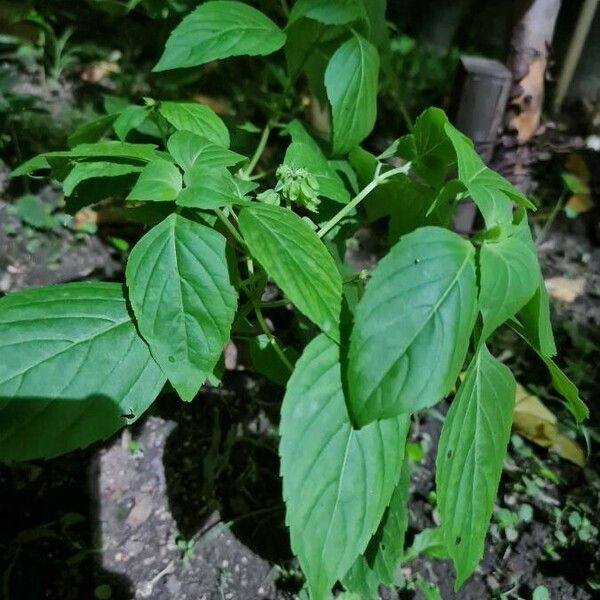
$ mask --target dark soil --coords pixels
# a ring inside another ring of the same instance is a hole
[[[165,395],[142,420],[107,443],[46,462],[1,467],[0,598],[16,600],[102,598],[124,599],[240,600],[296,598],[303,580],[289,547],[280,487],[276,429],[282,390],[239,371],[228,372],[222,388],[204,390],[193,403],[184,405],[174,396]],[[402,566],[401,575],[410,581],[418,574],[439,586],[443,599],[530,598],[536,586],[545,585],[553,599],[583,600],[600,596],[593,586],[600,581],[599,537],[583,542],[562,520],[558,525],[556,511],[575,506],[600,528],[600,482],[595,451],[584,471],[542,450],[530,447],[528,454],[512,445],[500,489],[498,506],[516,513],[524,502],[533,507],[533,518],[518,523],[510,539],[495,517],[483,561],[475,574],[456,595],[452,590],[454,574],[450,562],[420,558]],[[571,303],[554,303],[564,367],[590,401],[599,383],[600,345],[600,248],[595,244],[588,217],[573,219],[560,217],[539,249],[545,277],[585,278],[584,292]],[[5,204],[0,201],[0,293],[57,282],[86,279],[119,279],[122,259],[99,235],[81,235],[64,228],[48,232],[29,231]],[[413,440],[427,451],[414,468],[408,542],[423,528],[436,525],[433,464],[441,423],[435,411],[423,414],[413,427]],[[547,374],[514,338],[498,339],[498,353],[505,352],[521,383],[547,390]],[[378,253],[376,236],[362,231],[354,258],[362,263],[374,263]],[[597,448],[600,416],[594,402],[588,429]],[[421,593],[399,588],[385,592],[384,598],[422,598]],[[42,191],[42,200],[54,201],[52,188]],[[552,471],[558,484],[541,475],[545,469]],[[554,405],[564,423],[570,419]]]

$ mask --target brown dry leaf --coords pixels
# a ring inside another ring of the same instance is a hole
[[[571,218],[573,218],[580,214],[590,211],[595,206],[589,194],[573,194],[569,199],[565,205],[565,213]]]
[[[109,61],[98,61],[87,64],[84,68],[81,74],[81,80],[90,83],[96,83],[108,75],[114,73],[120,72],[120,68],[117,63]]]
[[[585,456],[583,451],[577,443],[560,433],[557,426],[557,418],[542,402],[538,397],[530,393],[521,385],[517,383],[516,402],[513,417],[513,430],[517,432],[522,436],[540,446],[549,449],[565,459],[570,461],[579,466],[583,467],[585,463]]]
[[[545,280],[545,285],[548,292],[551,297],[562,302],[569,303],[573,302],[584,292],[585,284],[585,278],[581,277],[571,279],[564,277],[553,277]]]

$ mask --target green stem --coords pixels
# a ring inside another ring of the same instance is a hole
[[[261,157],[263,153],[267,143],[270,133],[273,119],[270,119],[265,126],[262,132],[257,146],[254,153],[249,162],[247,166],[243,172],[245,178],[249,178]]]
[[[278,300],[262,302],[260,304],[261,309],[262,308],[274,308],[279,307],[286,306],[290,304],[290,301],[287,299],[282,299]]]
[[[255,308],[255,313],[260,327],[264,334],[267,335],[272,346],[282,361],[289,370],[291,372],[293,372],[293,367],[289,361],[275,337],[269,329],[259,306],[256,303]]]
[[[394,168],[381,174],[377,173],[373,180],[364,188],[345,206],[337,213],[324,225],[320,229],[316,234],[321,238],[331,230],[376,188],[390,178],[398,174],[406,174],[410,169],[412,163],[409,162],[400,167]]]
[[[215,211],[217,217],[236,241],[244,248],[246,247],[245,242],[233,225],[229,220],[224,214],[220,208],[216,208]]]
[[[545,239],[555,220],[558,214],[563,206],[566,195],[565,190],[560,194],[559,198],[542,229],[536,238],[535,242],[536,246],[540,246]]]

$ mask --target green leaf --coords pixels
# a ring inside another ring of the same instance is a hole
[[[288,18],[288,25],[290,25],[299,19],[305,17],[317,21],[326,25],[341,25],[361,19],[367,19],[364,5],[361,0],[338,0],[334,2],[330,0],[297,0],[294,4]]]
[[[145,121],[149,113],[149,108],[145,106],[131,105],[127,107],[119,114],[114,123],[113,128],[118,137],[121,141],[125,141],[126,137],[132,130],[137,128]]]
[[[162,159],[155,159],[146,166],[141,173],[134,187],[126,199],[131,200],[158,201],[172,201],[176,199],[182,188],[182,176],[177,166],[170,162]]]
[[[404,551],[404,540],[408,526],[409,516],[407,504],[410,482],[410,462],[406,457],[403,462],[399,481],[393,493],[387,508],[376,532],[370,541],[363,555],[359,557],[343,580],[345,586],[350,590],[365,594],[363,590],[369,590],[372,597],[379,598],[373,593],[379,584],[392,585],[396,582],[396,572]]]
[[[535,293],[539,283],[540,273],[537,257],[532,248],[517,237],[506,237],[498,240],[484,241],[481,247],[479,257],[480,279],[479,306],[483,318],[482,341],[486,340],[495,329],[511,317],[529,301]]]
[[[436,476],[437,498],[446,548],[454,563],[456,574],[455,591],[475,569],[483,554],[485,537],[497,492],[510,433],[516,393],[516,383],[509,369],[490,354],[483,344],[472,361],[444,422],[440,439],[436,462]]]
[[[229,147],[230,141],[229,132],[226,126],[222,120],[214,111],[204,104],[196,103],[168,102],[161,102],[159,105],[159,113],[177,130],[182,130],[191,132],[207,139],[215,144],[225,147]]]
[[[550,315],[550,302],[541,271],[538,278],[536,292],[519,313],[516,318],[523,329],[523,333],[536,350],[544,356],[555,356],[556,348]],[[535,244],[532,237],[525,210],[519,209],[515,217],[516,222],[513,229],[513,234],[527,244],[532,252],[537,252]]]
[[[84,143],[92,143],[98,141],[109,130],[116,118],[116,115],[104,115],[97,118],[76,128],[69,136],[67,141],[70,148],[72,148]]]
[[[531,209],[535,209],[534,205],[503,177],[486,167],[474,148],[472,141],[447,122],[444,128],[452,144],[457,155],[459,178],[463,183],[482,214],[488,229],[498,226],[508,226],[512,224],[513,218],[512,202]]]
[[[403,557],[402,564],[406,563],[412,560],[421,554],[430,558],[436,558],[445,559],[449,557],[444,544],[441,528],[437,527],[435,528],[426,528],[419,532],[414,538],[410,547],[406,549]]]
[[[378,264],[357,309],[350,343],[348,376],[350,397],[349,410],[354,422],[361,426],[377,419],[415,411],[433,405],[451,390],[465,359],[470,335],[475,322],[477,306],[474,249],[472,245],[453,232],[435,227],[424,227],[403,237]]]
[[[548,369],[551,377],[551,382],[556,391],[560,393],[566,401],[567,407],[579,424],[589,417],[589,411],[585,403],[580,399],[577,387],[558,366],[550,357],[541,356]]]
[[[310,145],[300,142],[292,142],[287,148],[284,160],[284,164],[296,169],[302,168],[314,175],[319,185],[318,192],[319,196],[327,198],[346,205],[350,200],[350,195],[345,187],[343,182],[335,170],[329,163],[316,144]]]
[[[118,158],[144,162],[150,162],[159,156],[155,144],[137,144],[118,141],[103,141],[90,144],[81,144],[68,151],[62,151],[47,153],[43,156],[50,157],[79,158]]]
[[[240,2],[216,0],[201,4],[185,18],[175,29],[167,41],[165,50],[160,60],[153,70],[156,71],[197,66],[219,59],[243,55],[265,55],[273,53],[284,45],[286,38],[284,33],[264,14],[248,5]]]
[[[190,402],[213,370],[227,342],[236,307],[236,292],[230,283],[225,254],[226,239],[216,231],[175,214],[172,214],[148,232],[131,251],[126,270],[126,277],[132,307],[137,318],[139,329],[149,345],[153,355],[182,399]]]
[[[65,196],[71,196],[78,185],[82,182],[90,179],[94,179],[118,177],[142,171],[142,167],[134,165],[118,163],[114,163],[102,161],[103,162],[81,162],[75,164],[63,182],[63,191]]]
[[[325,84],[328,98],[332,108],[333,132],[333,151],[337,154],[347,152],[360,143],[372,130],[376,120],[378,83],[379,57],[376,48],[362,36],[355,34],[342,44],[330,59],[325,72]]]
[[[414,155],[406,154],[400,149],[399,153],[407,160],[413,161],[415,170],[429,183],[437,187],[441,186],[444,182],[448,171],[456,162],[456,154],[446,132],[445,128],[448,123],[448,119],[445,113],[440,109],[432,107],[424,111],[415,121],[413,131],[410,136],[412,140],[408,147],[412,148]],[[407,138],[399,140],[400,146],[407,145]]]
[[[224,167],[215,168],[206,166],[202,163],[196,165],[187,173],[185,178],[188,185],[179,195],[176,201],[178,205],[206,210],[232,205],[243,206],[250,204],[250,200],[246,198],[246,194],[256,187],[255,183],[237,179]]]
[[[212,142],[208,139],[187,131],[183,130],[174,133],[168,140],[167,145],[169,152],[178,165],[181,166],[184,172],[189,171],[197,163],[205,167],[228,167],[233,166],[247,158],[244,156]]]
[[[121,285],[102,283],[76,283],[35,289],[11,294],[0,300],[0,423],[0,460],[26,460],[52,457],[106,438],[128,423],[138,418],[150,405],[163,387],[165,378],[151,356],[147,346],[137,333],[128,311]]]
[[[518,322],[512,322],[511,326],[516,333],[531,346],[546,365],[551,377],[551,382],[555,390],[561,394],[566,402],[566,406],[578,423],[589,417],[589,411],[585,403],[581,399],[577,387],[549,356],[545,355],[541,350],[537,338],[532,334],[532,330],[526,329]]]
[[[241,210],[239,217],[239,223],[242,234],[252,255],[264,268],[294,305],[306,316],[325,332],[335,336],[341,307],[342,281],[333,259],[320,239],[308,224],[288,209],[262,204],[257,204]]]
[[[291,374],[288,366],[284,363],[279,355],[273,347],[270,338],[266,335],[262,334],[251,338],[248,343],[249,356],[252,363],[257,372],[263,375],[278,385],[285,386]],[[291,348],[285,348],[284,353],[291,364],[295,363],[298,357],[296,352]]]
[[[63,158],[71,159],[86,158],[115,158],[129,160],[135,162],[149,162],[160,156],[154,144],[134,144],[117,141],[106,141],[87,144],[81,144],[68,151],[57,151],[40,154],[25,162],[11,173],[12,177],[27,175],[36,171],[51,168],[48,159]]]
[[[286,504],[286,522],[290,530],[292,547],[306,576],[312,600],[324,600],[335,582],[345,574],[365,547],[378,525],[399,478],[409,421],[408,416],[376,422],[359,431],[352,429],[344,401],[337,345],[321,334],[306,348],[289,381],[282,407],[280,452],[283,493]]]
[[[520,323],[525,331],[528,338],[540,353],[545,356],[550,357],[556,355],[556,346],[550,316],[550,306],[549,297],[542,274],[540,274],[535,292],[533,296],[521,310],[517,315],[517,319]]]

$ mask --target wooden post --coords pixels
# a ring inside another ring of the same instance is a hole
[[[473,139],[477,150],[484,161],[488,162],[492,156],[502,124],[512,80],[510,71],[501,63],[495,60],[476,57],[462,56],[456,76],[450,109],[451,118],[458,129]],[[460,203],[455,213],[454,226],[459,233],[470,233],[474,227],[477,212],[474,204],[470,200]]]

